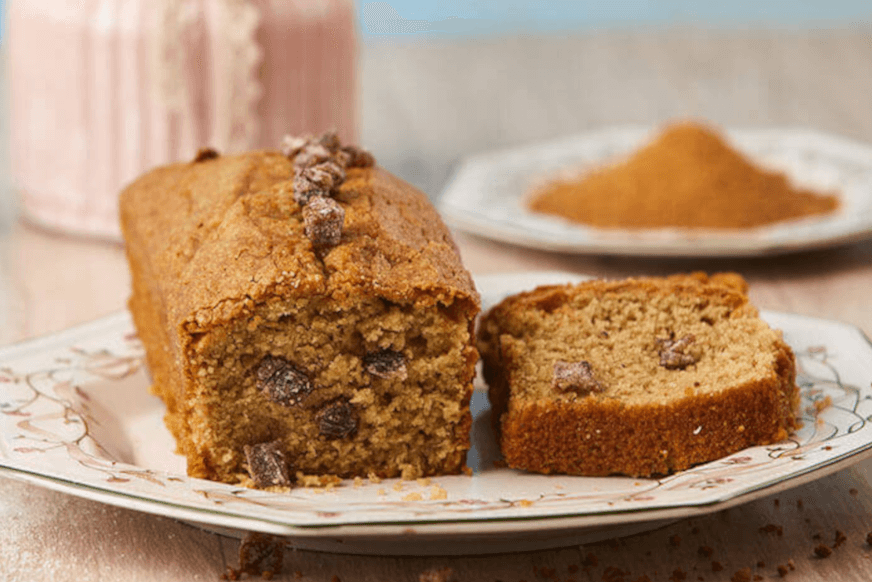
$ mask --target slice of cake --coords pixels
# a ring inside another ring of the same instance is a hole
[[[319,139],[289,138],[283,145],[283,153],[264,151],[224,157],[204,149],[193,162],[158,168],[136,180],[121,196],[122,223],[132,276],[131,312],[146,351],[154,382],[152,389],[167,405],[166,421],[192,476],[261,487],[288,486],[298,472],[314,475],[408,477],[459,472],[464,464],[471,421],[468,405],[477,358],[472,325],[479,308],[478,295],[445,226],[422,193],[374,165],[369,153],[341,145],[332,134]]]
[[[745,282],[738,274],[695,275],[589,282],[573,285],[543,287],[507,298],[482,317],[478,340],[495,419],[499,419],[501,448],[509,467],[538,472],[599,476],[613,474],[644,476],[664,474],[724,456],[750,446],[782,441],[796,425],[795,416],[799,402],[794,355],[779,333],[768,327],[747,299]]]

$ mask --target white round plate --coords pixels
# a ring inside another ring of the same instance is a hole
[[[193,522],[217,531],[258,531],[286,536],[298,547],[350,553],[455,554],[518,551],[583,543],[650,529],[670,520],[707,513],[814,480],[872,454],[872,386],[872,345],[858,329],[847,324],[781,313],[764,313],[764,317],[783,334],[798,356],[804,427],[784,442],[758,447],[660,479],[594,478],[530,474],[493,466],[498,454],[490,427],[488,402],[480,384],[472,403],[474,418],[469,464],[475,474],[435,477],[425,481],[344,482],[330,490],[296,488],[285,494],[247,489],[186,477],[183,458],[173,454],[174,442],[162,423],[163,403],[149,394],[142,349],[126,311],[70,330],[0,350],[0,473],[88,499]],[[480,277],[476,281],[486,306],[509,294],[547,283],[577,281],[577,276],[561,273],[531,273]],[[827,397],[833,402],[815,417],[813,403]]]
[[[476,235],[527,247],[573,253],[639,256],[763,256],[826,247],[861,240],[872,236],[872,146],[803,129],[736,130],[725,132],[731,144],[764,167],[785,172],[793,183],[825,192],[836,191],[842,206],[830,215],[778,223],[758,228],[733,230],[664,228],[660,229],[600,229],[529,211],[524,201],[532,187],[551,177],[568,171],[579,172],[627,155],[651,139],[656,133],[649,128],[621,127],[554,141],[476,155],[464,161],[446,187],[439,201],[440,211],[451,226]]]

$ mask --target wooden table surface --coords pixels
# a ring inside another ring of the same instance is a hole
[[[477,44],[448,43],[366,47],[362,59],[363,139],[383,164],[436,195],[459,157],[470,152],[546,138],[615,123],[659,122],[677,115],[695,115],[733,126],[804,126],[872,142],[872,45],[869,28],[819,32],[708,32],[696,30],[595,34],[563,37],[494,39]],[[585,546],[503,555],[424,558],[340,555],[299,550],[287,552],[279,580],[332,581],[414,581],[427,568],[452,567],[457,581],[618,580],[629,582],[646,575],[652,580],[727,581],[747,567],[750,578],[780,579],[777,567],[794,560],[788,580],[872,580],[872,548],[865,540],[872,527],[872,463],[863,463],[825,478],[770,497],[630,537]],[[0,477],[0,581],[133,581],[218,580],[225,568],[237,564],[238,542],[174,520],[100,504]],[[466,235],[456,236],[466,265],[474,274],[556,269],[612,277],[693,270],[738,270],[751,282],[751,298],[761,307],[852,322],[872,336],[872,242],[772,258],[692,260],[560,255],[512,247]],[[0,342],[4,344],[54,331],[122,309],[130,288],[121,245],[53,234],[14,220],[15,209],[4,199],[0,245]],[[832,546],[837,530],[848,538],[827,558],[817,558],[812,550],[821,542]]]

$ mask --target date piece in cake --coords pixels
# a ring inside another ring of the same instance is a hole
[[[506,299],[482,317],[478,339],[494,414],[499,419],[501,449],[509,467],[545,473],[648,476],[680,470],[733,453],[749,446],[773,443],[785,438],[794,428],[799,399],[793,353],[777,331],[771,330],[748,301],[744,279],[735,274],[724,273],[711,276],[698,273],[662,278],[644,278],[619,281],[590,281],[575,285],[541,287]]]
[[[448,232],[425,195],[367,160],[365,155],[331,140],[290,139],[283,144],[289,156],[277,151],[220,156],[205,163],[172,165],[154,170],[134,182],[121,196],[122,223],[132,275],[131,311],[154,379],[153,391],[167,403],[166,421],[193,476],[238,483],[254,463],[246,459],[245,447],[274,441],[293,470],[312,475],[413,477],[460,472],[464,465],[471,421],[468,405],[477,356],[472,327],[480,301]],[[318,212],[316,198],[295,202],[294,176],[305,177],[307,168],[330,174],[333,161],[342,166],[344,180],[332,184],[329,194],[317,196],[333,208],[326,219],[305,220],[304,210]],[[331,222],[334,210],[345,218]],[[384,355],[376,363],[371,354]]]

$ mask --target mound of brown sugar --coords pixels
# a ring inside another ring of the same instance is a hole
[[[580,223],[603,228],[632,228],[677,227],[727,229],[747,228],[832,212],[839,206],[838,196],[821,194],[792,186],[784,174],[760,168],[733,149],[712,129],[697,123],[683,122],[669,125],[661,135],[626,160],[579,177],[551,181],[535,191],[529,205],[532,211],[561,216]]]

